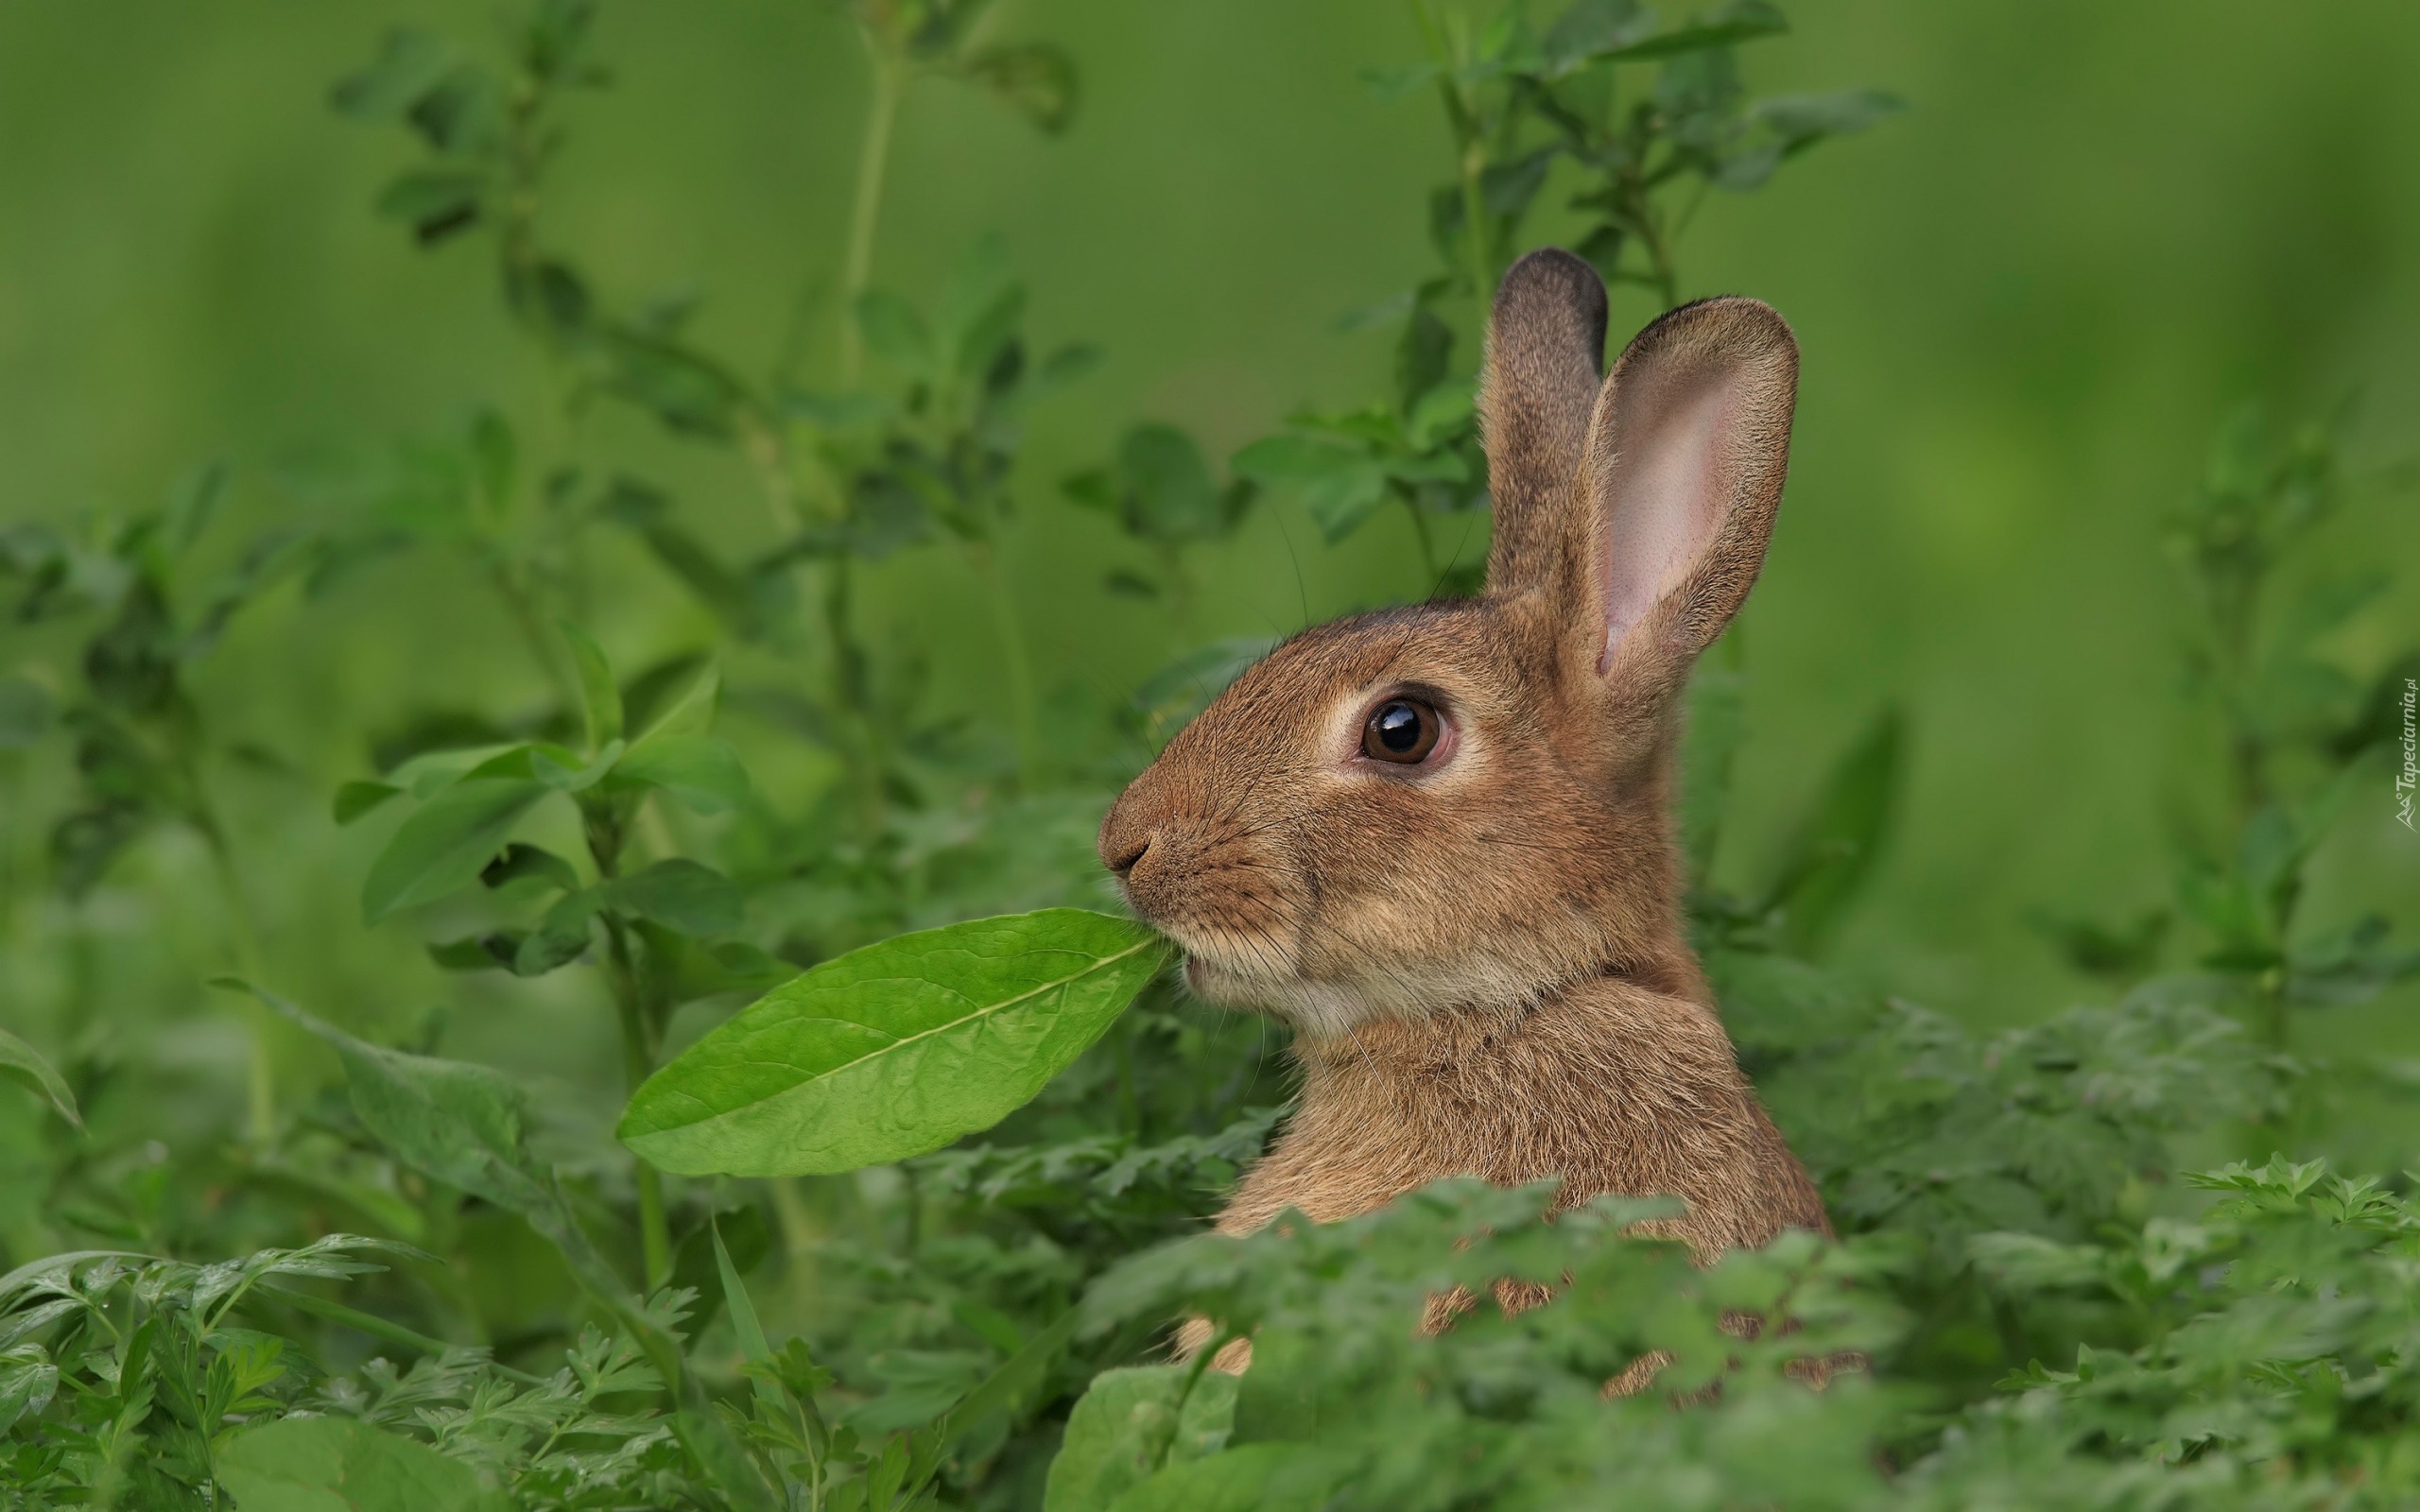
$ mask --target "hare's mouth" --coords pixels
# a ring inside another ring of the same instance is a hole
[[[1263,934],[1209,927],[1190,921],[1163,923],[1158,926],[1183,949],[1186,958],[1183,972],[1187,988],[1197,997],[1217,1006],[1249,1009],[1268,1009],[1300,981],[1292,951],[1280,940]]]

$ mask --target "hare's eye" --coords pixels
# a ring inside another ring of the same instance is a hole
[[[1408,765],[1422,762],[1436,746],[1442,730],[1442,720],[1433,707],[1416,700],[1398,698],[1382,704],[1369,716],[1361,744],[1364,754],[1374,760]]]

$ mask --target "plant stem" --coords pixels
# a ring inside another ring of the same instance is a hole
[[[187,779],[194,797],[194,817],[216,873],[240,974],[251,984],[261,984],[262,963],[257,929],[225,829],[202,788],[199,773],[187,763]],[[247,1087],[247,1130],[255,1147],[266,1149],[275,1132],[274,1067],[269,1045],[271,1018],[266,1007],[251,1000]]]
[[[1461,169],[1463,211],[1467,231],[1467,252],[1480,342],[1484,343],[1491,317],[1494,278],[1485,230],[1485,211],[1482,180],[1487,163],[1484,145],[1475,138],[1464,145],[1461,159]]]
[[[13,927],[19,888],[19,846],[16,817],[28,812],[24,798],[25,757],[20,749],[0,750],[0,814],[11,816],[5,824],[0,824],[0,931]]]
[[[627,1091],[634,1092],[652,1072],[655,1058],[654,1037],[640,991],[637,970],[625,924],[609,913],[604,916],[621,1039]],[[671,1275],[671,1251],[660,1174],[642,1158],[634,1158],[634,1176],[637,1196],[646,1289],[648,1293],[665,1284]]]
[[[786,1258],[793,1264],[804,1264],[812,1257],[820,1242],[821,1227],[803,1196],[798,1177],[774,1177],[767,1183],[783,1240]]]
[[[1131,1047],[1131,1036],[1121,1030],[1113,1036],[1117,1072],[1117,1099],[1122,1125],[1140,1141],[1143,1134],[1143,1119],[1137,1080]]]
[[[1038,786],[1041,775],[1041,740],[1032,667],[1024,630],[994,544],[986,540],[969,546],[977,572],[985,583],[998,631],[1019,755],[1020,788],[1030,793]]]
[[[2283,969],[2273,967],[2262,971],[2256,984],[2262,1009],[2263,1029],[2271,1048],[2281,1054],[2290,1049],[2290,1022],[2287,1001],[2284,995]]]
[[[1641,232],[1641,239],[1649,254],[1651,276],[1665,310],[1676,308],[1681,302],[1678,293],[1677,270],[1668,239],[1657,224],[1651,203],[1643,188],[1637,195],[1636,222]]]
[[[609,973],[619,1025],[627,1091],[634,1092],[655,1069],[658,1029],[625,920],[610,908],[599,915],[607,935]],[[671,1274],[671,1250],[660,1173],[642,1158],[633,1157],[646,1293],[666,1283]],[[601,883],[616,878],[623,840],[621,818],[594,811],[584,816],[588,849]]]
[[[1438,565],[1430,525],[1426,513],[1416,499],[1407,496],[1405,502],[1412,522],[1417,541],[1420,547],[1425,574],[1431,586],[1429,590],[1433,594],[1442,578],[1442,574]]]
[[[270,1282],[263,1282],[246,1300],[257,1306],[261,1300],[270,1299],[381,1340],[413,1349],[433,1359],[443,1356],[453,1346],[403,1326],[346,1305]],[[506,1377],[531,1385],[544,1385],[544,1379],[490,1361],[490,1368]]]
[[[506,563],[496,563],[490,576],[531,655],[564,709],[576,713],[583,704],[578,685],[557,654],[554,642],[547,633],[527,591]]]
[[[874,33],[869,29],[864,35],[872,65],[871,92],[846,242],[840,302],[841,375],[844,385],[854,386],[861,374],[863,350],[855,312],[859,298],[867,289],[891,137],[905,83],[905,64],[888,55]]]
[[[866,657],[852,636],[849,620],[852,596],[853,558],[843,553],[831,559],[824,595],[825,628],[832,651],[832,702],[851,730],[842,734],[843,758],[858,798],[861,819],[869,835],[880,830],[887,801],[883,776],[888,762],[881,728],[866,690]]]
[[[1483,130],[1472,99],[1454,77],[1465,53],[1466,31],[1460,26],[1441,23],[1426,0],[1413,0],[1414,14],[1429,54],[1441,70],[1439,88],[1448,117],[1449,126],[1460,147],[1459,173],[1466,235],[1464,240],[1479,341],[1484,342],[1490,321],[1494,277],[1486,235],[1483,176],[1489,162]]]
[[[756,473],[771,522],[777,531],[795,535],[804,524],[791,476],[788,451],[778,425],[745,404],[738,409],[737,421],[740,442]]]
[[[1163,580],[1166,584],[1169,604],[1169,618],[1179,644],[1189,647],[1194,644],[1192,626],[1196,591],[1182,547],[1172,542],[1164,542],[1158,547]]]

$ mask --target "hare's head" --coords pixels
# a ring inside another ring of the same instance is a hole
[[[1185,949],[1189,984],[1208,1001],[1281,1012],[1309,1033],[1335,1033],[1368,1016],[1528,1000],[1586,974],[1624,971],[1669,983],[1692,971],[1679,936],[1676,867],[1668,811],[1675,703],[1692,662],[1739,608],[1760,567],[1784,478],[1797,352],[1787,325],[1762,302],[1720,298],[1672,311],[1640,333],[1600,383],[1607,304],[1599,276],[1576,256],[1544,249],[1512,267],[1495,300],[1480,406],[1495,517],[1485,595],[1355,616],[1298,634],[1236,680],[1129,787],[1102,824],[1098,850],[1138,912]]]

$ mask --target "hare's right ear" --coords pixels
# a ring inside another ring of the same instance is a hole
[[[1589,522],[1584,592],[1564,605],[1577,657],[1620,702],[1656,706],[1677,691],[1695,657],[1720,633],[1745,598],[1761,567],[1784,481],[1797,376],[1797,347],[1786,323],[1767,304],[1745,298],[1721,298],[1685,306],[1661,318],[1632,341],[1603,387],[1588,433],[1584,468]]]

